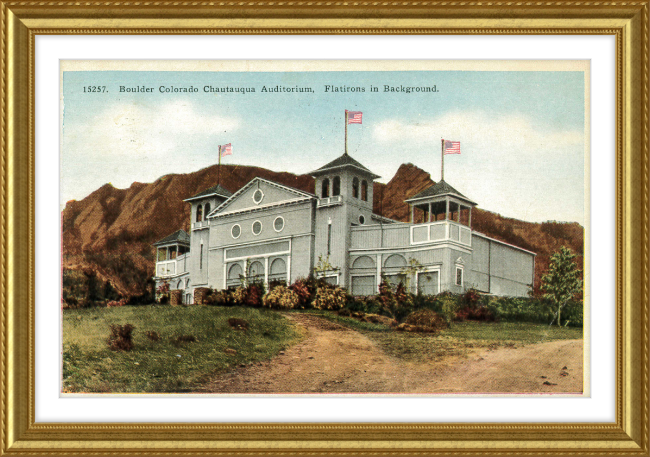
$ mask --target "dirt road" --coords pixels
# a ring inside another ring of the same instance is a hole
[[[305,339],[299,344],[288,349],[272,360],[240,368],[218,377],[204,387],[201,392],[238,393],[488,393],[576,393],[582,391],[583,369],[583,342],[579,340],[565,340],[516,348],[501,348],[476,352],[465,359],[423,363],[407,362],[388,356],[363,334],[315,316],[300,314],[287,315],[305,334]]]

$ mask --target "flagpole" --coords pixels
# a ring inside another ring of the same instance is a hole
[[[444,181],[444,139],[441,138],[441,181]]]
[[[346,108],[345,113],[345,155],[347,155],[347,137],[348,119],[348,111]]]
[[[218,176],[217,185],[220,185],[220,173],[221,155],[221,145],[219,145],[219,149],[218,156],[219,154],[218,163]]]

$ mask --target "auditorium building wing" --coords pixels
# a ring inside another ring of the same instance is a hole
[[[407,200],[411,210],[409,223],[398,222],[373,213],[373,181],[379,177],[346,153],[311,173],[315,180],[316,195],[257,177],[233,194],[218,184],[186,200],[191,206],[191,227],[189,235],[181,229],[156,243],[157,257],[155,276],[156,286],[168,281],[172,290],[181,289],[186,303],[192,303],[195,288],[225,289],[240,286],[242,277],[261,282],[282,281],[289,283],[313,273],[358,295],[376,295],[383,276],[393,283],[404,282],[414,293],[435,294],[444,291],[459,293],[469,288],[492,294],[508,296],[525,296],[533,286],[535,253],[491,238],[472,229],[472,211],[476,204],[443,180]]]

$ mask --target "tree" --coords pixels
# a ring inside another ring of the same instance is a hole
[[[582,292],[582,286],[583,282],[580,278],[581,272],[574,261],[576,254],[563,245],[560,250],[551,256],[549,268],[548,272],[542,276],[542,283],[541,288],[544,293],[544,298],[550,300],[557,312],[554,318],[557,318],[558,327],[560,326],[561,312],[563,307],[578,294]]]

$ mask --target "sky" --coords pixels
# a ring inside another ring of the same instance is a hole
[[[106,183],[125,189],[135,181],[147,183],[169,173],[189,173],[218,163],[218,144],[232,143],[233,155],[225,157],[222,163],[260,166],[276,171],[305,174],[340,156],[344,151],[344,109],[363,112],[363,123],[348,126],[348,153],[388,183],[402,163],[412,163],[430,173],[434,181],[440,180],[440,138],[461,142],[461,154],[445,156],[445,181],[486,210],[533,222],[552,220],[585,223],[585,77],[582,71],[360,71],[267,72],[64,71],[62,84],[63,112],[61,139],[60,203],[81,199]],[[435,87],[435,92],[385,92],[385,87]],[[283,88],[311,88],[311,92],[262,92],[279,86]],[[254,88],[255,92],[211,92],[209,88]],[[120,88],[150,88],[151,92],[120,92]],[[99,92],[89,91],[89,86],[103,87]],[[175,92],[173,88],[185,88],[194,92]]]

